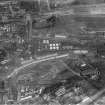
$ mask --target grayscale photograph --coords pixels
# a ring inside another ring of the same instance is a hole
[[[0,0],[0,105],[105,105],[105,0]]]

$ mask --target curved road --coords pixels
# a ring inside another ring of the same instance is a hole
[[[69,56],[69,54],[64,54],[60,55],[57,55],[49,57],[43,58],[38,60],[34,60],[33,62],[26,64],[23,65],[18,68],[15,69],[11,74],[7,76],[7,80],[8,79],[15,76],[21,71],[29,67],[33,66],[42,62],[56,59],[64,58]]]

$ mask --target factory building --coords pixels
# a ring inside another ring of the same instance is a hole
[[[75,50],[79,48],[77,47],[81,46],[69,40],[65,39],[66,40],[62,39],[57,39],[59,40],[56,39],[52,39],[48,38],[44,39],[46,38],[42,39],[44,38],[37,38],[33,39],[34,46],[33,44],[34,47],[34,50],[36,54],[42,54],[47,53],[45,54],[58,53],[65,53],[71,50]]]

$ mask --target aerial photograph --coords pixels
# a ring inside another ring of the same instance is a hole
[[[0,105],[105,105],[105,0],[0,0]]]

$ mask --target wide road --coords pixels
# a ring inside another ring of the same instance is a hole
[[[11,78],[17,75],[20,71],[25,70],[25,69],[30,67],[35,66],[35,65],[40,63],[43,62],[56,59],[64,58],[69,56],[69,54],[64,54],[60,55],[56,54],[58,55],[53,56],[40,59],[36,60],[33,61],[33,62],[25,64],[15,69],[11,74],[7,76],[7,79]]]

